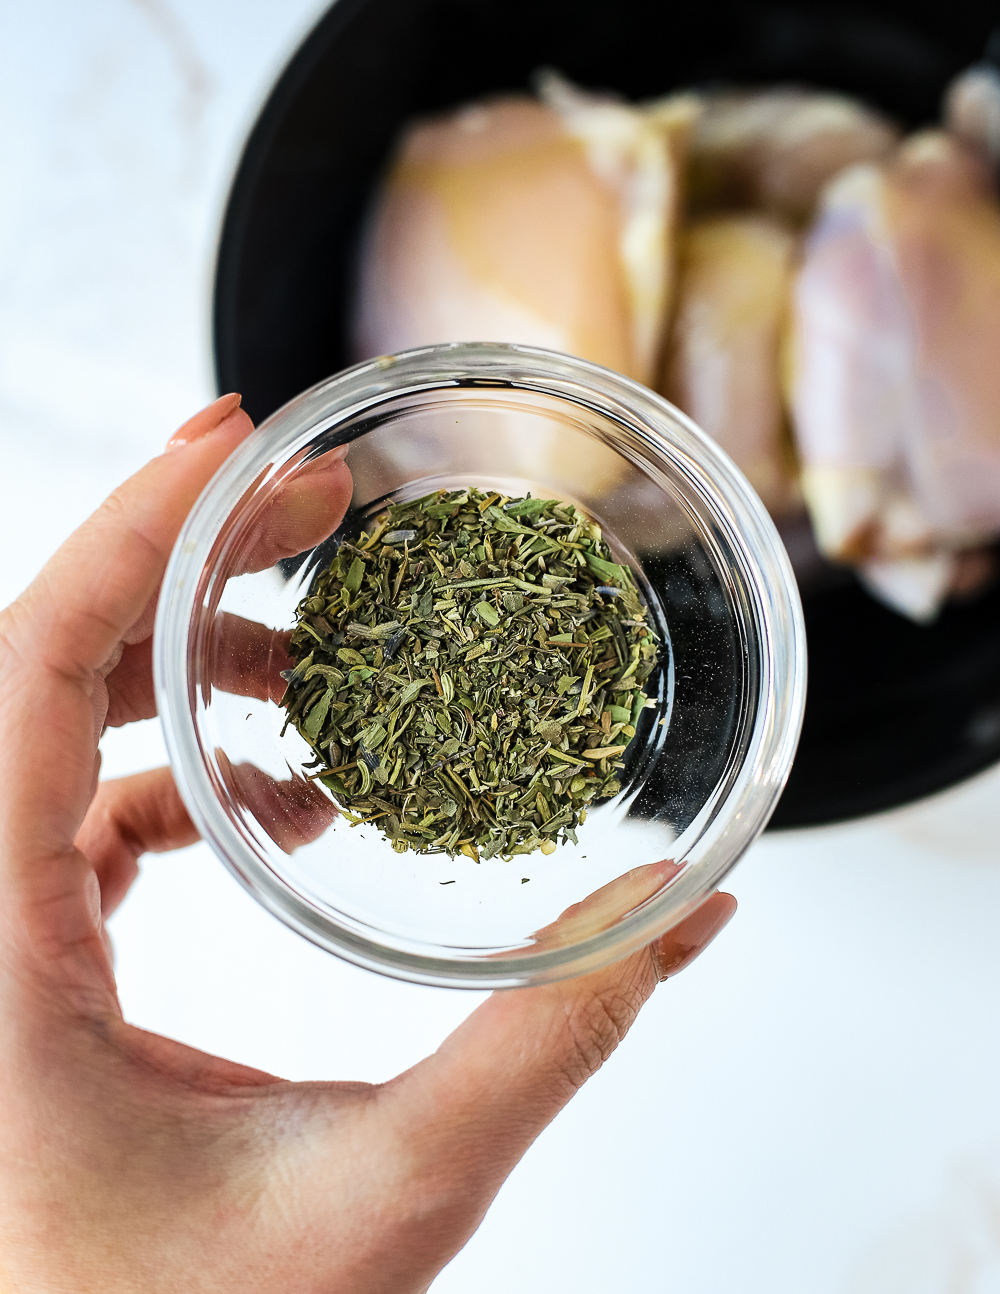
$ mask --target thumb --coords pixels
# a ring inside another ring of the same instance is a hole
[[[450,1182],[482,1214],[508,1174],[546,1125],[614,1051],[659,980],[686,967],[726,925],[736,911],[736,900],[719,892],[650,947],[592,975],[547,986],[494,993],[445,1042],[436,1053],[389,1085],[405,1126],[416,1131],[427,1175],[447,1174]]]

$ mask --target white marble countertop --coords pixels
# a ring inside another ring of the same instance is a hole
[[[508,1182],[478,1234],[437,1281],[435,1294],[657,1291],[697,1294],[978,1294],[1000,1291],[1000,1053],[996,1028],[1000,979],[1000,773],[991,773],[934,800],[863,823],[762,839],[731,878],[742,911],[707,957],[656,994],[620,1052],[538,1142]],[[15,595],[56,545],[191,412],[212,397],[208,293],[219,217],[239,145],[272,78],[324,5],[316,0],[37,0],[0,9],[0,480],[0,605]],[[151,860],[112,925],[123,1004],[133,1022],[290,1077],[384,1079],[428,1052],[475,1004],[475,996],[396,984],[345,966],[291,934],[255,905],[202,846]],[[163,761],[159,729],[150,722],[105,738],[105,772],[119,774]]]

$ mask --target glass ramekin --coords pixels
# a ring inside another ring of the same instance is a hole
[[[789,772],[801,726],[807,677],[804,626],[793,574],[773,524],[745,479],[721,450],[682,414],[643,386],[593,364],[535,347],[476,343],[428,347],[360,364],[303,393],[262,424],[207,486],[180,534],[164,579],[155,632],[154,667],[159,710],[177,783],[195,824],[226,866],[269,911],[319,946],[366,968],[424,984],[477,988],[531,985],[591,971],[647,944],[682,919],[713,891],[766,825]],[[281,737],[280,677],[295,607],[339,540],[390,500],[468,484],[570,501],[597,519],[616,556],[632,564],[662,641],[661,664],[645,688],[652,701],[627,752],[620,795],[592,808],[575,846],[490,861],[396,853],[374,826],[352,827],[338,812],[328,792],[302,771],[312,751],[293,727]],[[354,492],[343,521],[336,500],[345,480],[334,455],[346,445]]]

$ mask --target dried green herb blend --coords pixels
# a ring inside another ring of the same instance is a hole
[[[570,504],[464,489],[393,505],[353,542],[345,541],[299,605],[290,650],[297,666],[284,674],[288,684],[283,700],[288,718],[316,751],[312,766],[352,822],[377,823],[398,852],[465,854],[475,858],[554,850],[559,837],[572,839],[592,799],[617,794],[621,759],[646,701],[642,685],[657,665],[657,644],[629,569],[612,562],[599,528]]]

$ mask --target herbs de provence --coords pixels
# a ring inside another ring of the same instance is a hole
[[[322,780],[351,822],[376,824],[399,852],[465,854],[476,859],[554,850],[559,839],[572,841],[591,801],[617,794],[622,759],[647,700],[642,686],[658,664],[658,644],[629,568],[615,563],[597,525],[573,506],[554,500],[507,497],[470,488],[435,493],[389,507],[354,541],[343,541],[331,563],[317,574],[298,609],[290,649],[296,667],[284,672],[287,717],[314,750],[310,776]]]

